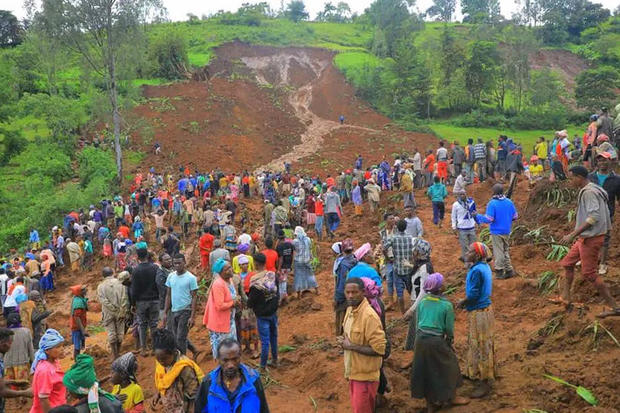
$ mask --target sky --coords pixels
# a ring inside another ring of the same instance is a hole
[[[244,2],[256,3],[261,0],[162,0],[168,11],[168,18],[174,21],[186,20],[188,12],[198,16],[213,14],[219,10],[232,11],[236,11]],[[24,0],[0,0],[0,10],[11,10],[19,19],[24,17],[23,5]],[[508,18],[519,8],[515,0],[500,0],[502,15]],[[323,10],[323,5],[328,0],[304,0],[307,9],[313,19],[318,11]],[[361,14],[374,0],[345,0],[354,12]],[[618,4],[618,0],[600,0],[595,2],[603,4],[603,6],[613,11]],[[424,11],[434,2],[431,0],[418,0],[415,7],[420,11]],[[270,5],[275,9],[279,9],[281,4],[281,0],[267,0]],[[337,4],[339,0],[331,0],[332,4]],[[283,0],[287,4],[289,0]],[[456,18],[461,18],[459,14]]]

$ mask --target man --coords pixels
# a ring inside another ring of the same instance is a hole
[[[595,184],[599,185],[607,192],[608,198],[608,206],[610,218],[612,224],[615,211],[615,206],[616,202],[620,201],[620,176],[616,175],[612,169],[612,157],[610,153],[606,152],[599,152],[596,157],[597,170],[588,175],[588,179]],[[602,248],[598,274],[602,275],[606,274],[608,269],[607,262],[609,246],[613,224],[606,234]]]
[[[287,291],[287,283],[288,277],[291,273],[292,269],[294,250],[294,245],[288,240],[287,240],[283,231],[278,234],[278,242],[276,248],[276,252],[278,257],[277,262],[277,275],[279,287],[280,303],[280,307],[287,299],[288,294]]]
[[[198,286],[196,277],[185,268],[186,263],[184,254],[177,254],[173,259],[173,266],[175,270],[169,274],[166,282],[167,292],[164,311],[163,323],[168,329],[174,333],[179,351],[185,356],[188,346],[187,336],[194,323],[197,295]]]
[[[219,366],[208,374],[201,382],[196,398],[194,409],[194,413],[217,413],[226,412],[239,413],[243,412],[264,413],[270,413],[259,373],[255,370],[241,362],[241,349],[239,343],[231,338],[224,338],[219,345],[217,358]]]
[[[358,263],[353,253],[354,247],[353,242],[349,237],[342,242],[340,247],[343,255],[335,270],[336,280],[335,279],[334,301],[333,306],[335,313],[335,328],[336,336],[342,335],[342,325],[347,308],[346,298],[344,292],[347,275],[352,268]]]
[[[422,223],[419,217],[416,216],[416,212],[415,208],[406,208],[405,212],[407,216],[404,219],[406,223],[406,228],[405,232],[408,236],[413,237],[422,237],[424,232]]]
[[[445,145],[443,141],[439,141],[439,147],[436,152],[437,162],[437,175],[444,184],[447,180],[448,174],[447,162],[448,160],[448,150],[443,146]]]
[[[403,198],[404,208],[411,207],[415,207],[415,204],[413,188],[413,179],[411,170],[403,168],[400,172],[401,176],[400,185],[399,191],[403,193]]]
[[[506,163],[508,154],[508,145],[506,141],[507,137],[501,134],[498,139],[497,158],[495,169],[495,180],[498,181],[503,180],[506,173],[507,167]],[[545,153],[545,159],[546,157],[546,152]],[[544,150],[546,151],[546,146]]]
[[[331,239],[335,238],[334,237],[334,232],[339,225],[340,221],[340,212],[342,208],[341,201],[339,196],[336,191],[336,188],[332,185],[325,196],[325,204],[326,228],[327,232]]]
[[[220,258],[226,261],[231,262],[230,252],[226,249],[221,246],[222,244],[220,239],[216,238],[214,241],[214,247],[213,251],[209,254],[209,263],[213,263],[217,262]]]
[[[540,136],[538,143],[535,146],[535,153],[538,157],[544,168],[544,163],[547,158],[548,149],[547,144],[544,137]]]
[[[597,120],[597,137],[603,134],[607,136],[613,136],[613,122],[609,115],[607,107],[603,107],[599,116]]]
[[[273,217],[274,227],[273,225],[274,233],[278,234],[277,233],[288,223],[288,211],[286,207],[282,203],[282,201],[277,201],[277,204],[272,213]],[[283,198],[287,200],[289,198]]]
[[[2,354],[2,358],[0,358],[0,413],[5,413],[5,398],[32,397],[32,391],[30,388],[25,390],[15,390],[8,386],[15,386],[22,385],[22,383],[4,379],[5,375],[4,360],[3,362],[4,355],[8,352],[12,345],[14,332],[10,329],[6,328],[0,328],[0,354]]]
[[[270,200],[265,200],[264,213],[264,235],[265,237],[270,234],[271,234],[271,225],[272,213],[274,209],[274,204],[269,201]]]
[[[487,149],[485,144],[482,139],[483,138],[478,138],[478,142],[473,146],[476,169],[481,183],[485,180],[486,162],[487,154]]]
[[[471,182],[467,182],[466,178],[467,174],[467,171],[463,169],[457,177],[456,177],[453,189],[453,193],[455,194],[466,190],[466,186]]]
[[[393,298],[394,291],[396,290],[396,281],[394,275],[393,265],[394,257],[393,250],[391,247],[387,249],[382,248],[383,255],[385,259],[384,261],[384,265],[381,269],[382,276],[386,279],[387,285],[387,293],[388,295],[386,305],[386,312],[392,309],[395,302]],[[379,231],[382,247],[388,239],[395,234],[396,228],[396,218],[394,214],[389,212],[384,214],[384,218],[385,224],[384,228]]]
[[[267,247],[260,252],[265,255],[266,259],[265,268],[268,271],[275,272],[277,271],[278,255],[277,251],[273,247],[274,243],[272,237],[265,238],[265,247]]]
[[[446,187],[440,180],[439,176],[434,176],[434,184],[428,188],[427,195],[432,202],[433,212],[433,223],[441,228],[445,213],[445,205],[444,201],[448,194]]]
[[[147,330],[153,331],[157,326],[159,315],[159,298],[156,281],[156,277],[158,268],[155,264],[149,262],[147,249],[142,248],[137,250],[137,255],[139,263],[134,269],[132,274],[131,289],[131,296],[132,303],[136,308],[136,313],[138,318],[139,332],[139,343],[142,356],[147,357],[147,352],[146,344],[147,342]]]
[[[608,205],[608,197],[604,189],[588,180],[588,170],[582,166],[575,166],[570,169],[572,184],[580,189],[578,195],[575,229],[560,240],[566,245],[575,241],[561,263],[565,271],[565,276],[562,286],[562,297],[553,301],[557,303],[563,303],[568,309],[571,305],[571,288],[574,277],[574,269],[577,262],[581,260],[582,277],[592,283],[611,310],[603,312],[596,317],[604,318],[610,316],[620,316],[620,309],[602,278],[597,274],[597,269],[599,253],[604,242],[605,234],[611,229],[611,220]]]
[[[179,252],[180,248],[180,241],[178,236],[174,232],[174,228],[170,225],[166,234],[165,232],[161,240],[163,248],[169,255],[174,256]]]
[[[125,330],[125,321],[129,311],[129,301],[126,288],[119,280],[113,277],[114,273],[110,267],[104,267],[102,273],[104,280],[97,286],[97,295],[102,307],[102,323],[107,333],[108,341],[112,352],[113,360],[118,358]]]
[[[363,159],[361,154],[358,154],[358,156],[355,163],[355,169],[358,170],[362,170],[363,164]]]
[[[471,244],[477,240],[475,226],[476,206],[473,199],[467,197],[467,194],[464,190],[454,194],[457,196],[457,200],[453,203],[451,215],[452,227],[453,232],[458,235],[459,243],[461,247],[461,260],[465,263],[465,267],[468,268],[468,265],[465,259],[465,256]]]
[[[172,257],[168,254],[164,252],[160,255],[159,260],[159,264],[156,277],[156,282],[158,291],[159,301],[159,320],[163,321],[166,312],[165,308],[167,292],[166,282],[168,278],[168,275],[173,271]]]
[[[201,268],[206,271],[208,270],[209,266],[209,255],[212,251],[215,238],[211,233],[211,228],[206,226],[203,229],[203,234],[199,240],[199,245],[201,261]]]
[[[512,222],[518,218],[518,214],[514,203],[508,198],[503,195],[503,184],[495,184],[493,187],[493,195],[492,200],[488,203],[486,211],[484,215],[475,215],[479,223],[488,223],[490,230],[496,275],[496,279],[508,279],[514,276],[509,250],[510,246],[510,235],[512,226]]]
[[[404,303],[403,292],[405,288],[411,292],[412,256],[414,237],[406,233],[407,223],[404,219],[398,221],[396,225],[397,233],[390,237],[383,244],[385,254],[391,247],[394,257],[394,272],[398,305],[402,315],[405,310]]]
[[[422,157],[417,147],[413,149],[415,153],[412,160],[413,169],[415,176],[414,180],[415,188],[422,188],[422,177],[423,179],[422,170]]]
[[[473,139],[470,138],[465,148],[465,166],[468,178],[468,182],[473,183],[474,181],[474,166],[475,162],[474,151]]]
[[[82,251],[79,245],[74,241],[68,238],[67,240],[66,248],[69,255],[71,266],[71,271],[74,273],[78,271],[79,267],[80,260],[82,255]]]
[[[31,228],[30,234],[29,235],[29,239],[30,245],[32,250],[38,250],[40,246],[40,239],[38,231],[34,228]]]
[[[454,176],[458,176],[461,174],[462,170],[463,163],[465,159],[465,153],[463,149],[457,141],[454,141],[454,144],[452,156],[454,171]]]
[[[371,212],[377,211],[380,201],[380,194],[381,190],[380,186],[375,183],[374,179],[370,178],[364,186],[364,190],[367,194]],[[411,190],[411,198],[413,201],[413,190]],[[403,195],[407,198],[407,193]]]
[[[375,411],[375,403],[379,383],[380,371],[387,342],[380,318],[364,296],[364,284],[361,278],[351,278],[346,281],[345,292],[348,307],[345,315],[343,324],[344,336],[338,340],[344,351],[345,378],[349,381],[349,391],[353,413],[371,413]]]

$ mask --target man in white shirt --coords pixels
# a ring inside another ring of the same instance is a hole
[[[414,187],[417,188],[421,188],[422,168],[422,160],[421,155],[417,147],[414,150],[415,154],[414,154],[412,162],[413,166],[413,170],[415,175],[414,180]]]
[[[459,175],[455,180],[455,183],[453,188],[453,192],[456,196],[456,194],[461,192],[466,191],[466,187],[469,183],[466,178],[467,176],[467,171],[464,169],[462,169]]]
[[[474,218],[476,214],[476,206],[474,201],[472,198],[468,198],[465,190],[455,191],[455,195],[457,196],[457,200],[452,207],[451,218],[453,231],[458,237],[462,252],[461,259],[465,264],[466,269],[468,266],[465,260],[465,255],[469,247],[472,243],[477,241],[476,229],[475,228],[476,224]],[[466,173],[463,169],[462,173]]]

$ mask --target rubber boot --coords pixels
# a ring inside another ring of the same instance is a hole
[[[403,314],[405,313],[405,309],[404,298],[400,297],[402,298],[398,298],[398,303],[399,311]]]

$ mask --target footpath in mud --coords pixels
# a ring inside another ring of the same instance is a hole
[[[144,89],[147,103],[135,109],[132,115],[148,124],[151,132],[137,131],[133,138],[135,148],[147,152],[155,141],[162,144],[163,156],[148,155],[137,169],[145,170],[152,166],[164,171],[177,171],[179,165],[190,164],[201,170],[220,168],[226,171],[280,169],[284,161],[292,162],[294,170],[324,176],[349,168],[360,152],[368,165],[394,153],[411,152],[416,145],[422,150],[435,144],[435,137],[402,131],[355,96],[353,90],[331,62],[333,53],[323,50],[299,48],[274,48],[233,43],[220,47],[209,71],[213,77],[207,82],[190,82]],[[605,335],[592,336],[593,315],[601,309],[601,302],[590,285],[579,280],[576,284],[576,299],[586,304],[585,310],[566,314],[552,304],[538,291],[537,280],[543,271],[561,272],[558,264],[545,259],[549,250],[522,242],[512,248],[513,263],[520,276],[509,280],[495,282],[493,296],[496,318],[496,340],[500,377],[491,396],[445,412],[521,412],[528,409],[541,409],[550,412],[617,412],[620,401],[618,374],[620,367],[620,349]],[[282,366],[263,377],[272,412],[350,412],[347,384],[343,376],[343,359],[336,342],[332,309],[333,279],[331,272],[332,257],[329,241],[318,243],[321,265],[317,274],[321,295],[309,294],[279,310],[279,343],[295,349],[281,355]],[[449,298],[455,302],[464,295],[464,270],[458,259],[458,240],[446,224],[442,229],[431,225],[432,207],[422,191],[415,192],[427,240],[433,244],[432,263],[455,291]],[[389,312],[386,319],[394,350],[386,363],[386,374],[393,390],[381,412],[409,413],[423,407],[424,403],[409,396],[409,371],[400,367],[413,356],[403,350],[406,328],[398,313]],[[352,207],[347,204],[338,238],[352,237],[357,246],[368,241],[377,244],[380,218],[366,210],[364,218],[353,218]],[[544,204],[531,205],[526,182],[520,182],[515,201],[519,211],[530,211],[516,223],[530,227],[547,225],[559,233],[566,226],[564,210],[552,216],[535,217],[533,211],[547,209]],[[59,277],[58,290],[48,296],[56,311],[49,321],[68,335],[68,286],[78,281],[65,273]],[[96,355],[99,378],[109,374],[105,333],[95,328],[87,340],[87,351]],[[600,402],[599,407],[590,407],[571,390],[542,378],[546,372],[593,390]],[[148,400],[154,398],[154,358],[139,358],[138,378]],[[88,284],[92,302],[91,323],[99,322],[94,294],[104,262],[98,260],[94,272],[79,275],[79,281]],[[461,362],[466,350],[466,314],[456,313],[455,348]],[[490,183],[475,184],[471,192],[481,210],[490,198]],[[209,349],[208,333],[202,326],[193,328],[189,336],[199,349]],[[190,269],[199,276],[196,238],[185,242],[185,252],[190,258]],[[401,210],[400,198],[393,192],[382,193],[381,208]],[[616,297],[620,295],[620,269],[613,265],[606,279]],[[256,227],[262,226],[260,199],[247,202]],[[603,325],[620,337],[620,320],[604,320]],[[620,261],[617,236],[612,240],[611,263]],[[210,357],[200,364],[206,372],[216,364]],[[133,350],[133,339],[126,336],[123,351]],[[551,320],[560,320],[550,335],[546,329]],[[66,347],[64,365],[70,365],[70,347]],[[346,116],[344,126],[337,121],[340,115]],[[24,406],[11,411],[26,411]],[[466,381],[463,392],[470,388]]]

